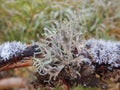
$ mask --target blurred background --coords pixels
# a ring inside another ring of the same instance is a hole
[[[95,38],[99,39],[100,38],[107,40],[115,40],[119,41],[120,39],[120,0],[0,0],[0,43],[2,43],[8,41],[18,41],[25,42],[29,44],[33,41],[37,41],[41,38],[44,37],[45,31],[46,29],[48,33],[56,31],[63,25],[63,22],[71,23],[72,22],[74,28],[75,25],[79,31],[83,32],[82,37],[84,39]],[[33,74],[33,67],[29,67],[29,68],[10,70],[1,74],[0,75],[1,78],[6,77],[15,76],[19,76],[27,78],[28,80],[32,80],[35,78]],[[80,90],[80,87],[73,89],[76,90]],[[91,90],[89,89],[84,89],[87,90]]]
[[[44,29],[46,28],[50,30],[55,30],[57,26],[60,26],[62,22],[66,20],[69,21],[74,18],[75,19],[81,19],[76,21],[81,25],[78,29],[82,31],[82,30],[86,31],[85,36],[85,38],[95,37],[98,38],[111,39],[115,39],[119,40],[120,36],[119,37],[120,31],[120,1],[118,0],[92,0],[0,0],[0,42],[18,40],[16,41],[31,42],[31,40],[35,40],[39,39],[42,35]]]

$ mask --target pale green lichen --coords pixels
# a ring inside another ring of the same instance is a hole
[[[36,68],[37,72],[41,75],[44,75],[49,74],[51,79],[51,77],[52,77],[56,78],[61,71],[65,66],[66,65],[72,62],[75,57],[77,57],[78,53],[74,54],[74,51],[81,40],[81,37],[80,37],[82,33],[79,29],[78,31],[77,28],[79,25],[80,24],[74,23],[72,21],[69,23],[64,22],[60,28],[57,29],[59,30],[51,34],[47,35],[46,36],[46,32],[45,35],[44,39],[40,39],[39,45],[39,49],[42,50],[38,53],[35,53],[33,59],[34,64],[33,64]],[[37,58],[36,56],[41,54],[42,55],[44,56],[41,58]]]

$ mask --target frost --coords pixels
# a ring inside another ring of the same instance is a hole
[[[17,42],[13,41],[15,42],[7,42],[1,45],[0,48],[0,60],[2,61],[6,61],[14,57],[15,56],[19,56],[21,53],[22,55],[22,53],[25,49],[27,47],[26,44],[22,44],[21,42]]]
[[[85,48],[87,48],[87,51],[92,58],[93,62],[100,64],[110,64],[111,66],[118,67],[119,65],[119,63],[118,63],[120,60],[120,42],[107,41],[103,40],[89,39],[91,40],[89,40],[85,42]]]

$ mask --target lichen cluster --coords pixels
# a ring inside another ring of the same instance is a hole
[[[50,83],[55,80],[60,81],[58,80],[57,80],[59,75],[62,77],[60,74],[63,70],[64,73],[67,73],[63,75],[68,75],[68,74],[65,69],[66,68],[67,68],[72,71],[71,72],[70,74],[73,78],[77,78],[77,77],[79,74],[79,72],[71,68],[71,70],[68,66],[71,64],[69,63],[74,64],[72,63],[73,61],[76,66],[77,65],[75,68],[80,68],[81,66],[79,64],[80,61],[78,60],[76,61],[74,62],[74,59],[78,57],[78,53],[77,48],[76,48],[79,43],[81,40],[80,35],[81,37],[81,31],[76,29],[78,27],[74,27],[69,24],[65,25],[63,24],[58,31],[54,32],[50,31],[46,29],[44,36],[44,39],[40,39],[40,42],[38,43],[39,47],[38,49],[42,50],[41,51],[34,54],[33,61],[34,64],[33,64],[36,68],[36,70],[39,74],[40,75],[44,77],[45,76],[44,80],[42,81],[42,79],[39,81],[41,81],[44,83],[48,82],[49,83]],[[47,33],[50,32],[50,34]],[[78,61],[78,64],[76,62]],[[73,30],[74,28],[74,32]]]

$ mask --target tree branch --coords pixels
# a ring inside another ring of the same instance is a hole
[[[0,67],[0,71],[3,71],[11,69],[24,67],[32,66],[32,61],[30,60],[26,60],[23,62],[19,62],[11,64],[9,64],[1,68]]]

